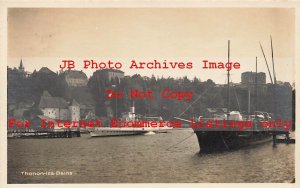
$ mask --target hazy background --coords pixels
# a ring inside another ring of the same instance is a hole
[[[259,40],[262,43],[272,72],[270,41],[270,34],[273,40],[276,74],[277,80],[293,82],[295,73],[294,65],[295,15],[294,9],[284,8],[113,8],[81,9],[71,8],[67,9],[53,8],[9,8],[8,13],[8,67],[18,66],[21,58],[27,71],[39,70],[44,65],[57,72],[62,59],[72,59],[77,61],[76,70],[82,70],[82,59],[92,59],[99,61],[117,60],[123,62],[123,70],[127,76],[138,73],[145,76],[157,75],[155,76],[174,77],[187,76],[191,79],[196,76],[202,80],[211,79],[218,83],[225,83],[227,73],[223,70],[202,70],[202,59],[227,62],[227,40],[231,40],[231,60],[241,62],[241,69],[231,71],[233,82],[240,82],[240,73],[247,71],[255,71],[255,55],[259,58],[258,70],[267,73],[267,82],[270,82],[263,56],[259,46]],[[174,61],[194,61],[193,69],[171,69],[163,70],[147,69],[141,70],[129,69],[131,59],[143,61],[163,60]],[[96,69],[85,69],[84,71],[89,77]]]

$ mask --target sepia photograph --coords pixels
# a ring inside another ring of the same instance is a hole
[[[7,7],[7,57],[4,89],[7,93],[5,114],[6,118],[7,166],[3,169],[7,175],[7,184],[108,184],[169,183],[264,183],[284,183],[293,187],[296,181],[295,152],[296,128],[296,30],[297,10],[295,6],[269,7],[236,7],[44,7]]]

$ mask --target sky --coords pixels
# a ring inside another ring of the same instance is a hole
[[[277,80],[293,82],[295,74],[294,62],[295,58],[295,10],[290,8],[94,8],[70,8],[66,9],[60,8],[9,8],[8,13],[8,66],[13,67],[19,65],[21,57],[26,70],[31,72],[45,66],[56,72],[62,60],[68,59],[76,61],[76,70],[83,70],[89,77],[96,69],[83,69],[83,60],[94,60],[98,62],[117,61],[122,62],[122,69],[126,75],[140,74],[146,76],[172,77],[176,78],[186,76],[190,78],[196,77],[203,80],[211,79],[220,84],[225,83],[226,77],[226,70],[202,69],[202,61],[207,60],[215,62],[227,62],[227,41],[230,40],[230,61],[241,63],[241,68],[231,71],[233,82],[238,83],[242,72],[255,71],[255,57],[258,56],[258,71],[267,73],[267,82],[271,82],[259,44],[260,41],[263,47],[272,73],[270,35],[272,35],[274,51],[274,60]],[[193,69],[129,69],[131,59],[144,62],[150,62],[154,60],[178,62],[193,62]]]

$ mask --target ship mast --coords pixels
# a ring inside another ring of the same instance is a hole
[[[227,119],[229,119],[230,113],[230,71],[231,70],[227,69]],[[228,40],[228,64],[230,61],[230,40]]]
[[[274,95],[273,94],[274,111],[274,115],[275,117],[273,118],[277,117],[278,113],[277,115],[278,111],[277,113],[277,99],[276,101],[277,95],[277,84],[275,70],[274,60],[273,51],[272,36],[270,36],[271,46],[272,62],[273,69],[274,83],[273,91]]]
[[[256,58],[256,65],[255,80],[255,99],[254,97],[255,102],[254,113],[256,111],[257,107],[257,73],[258,75],[257,70],[257,55]]]
[[[273,81],[270,71],[266,57],[262,46],[260,42],[259,42],[261,49],[262,52],[264,57],[265,61],[267,67],[271,82],[273,85]]]
[[[274,63],[273,50],[272,37],[273,36],[270,36],[271,44],[272,59],[273,70],[274,82],[275,86],[277,84],[276,80],[275,67]]]

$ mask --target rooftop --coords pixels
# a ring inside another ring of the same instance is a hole
[[[70,78],[75,78],[88,79],[86,75],[83,71],[69,70],[65,71],[65,73],[64,71],[63,76]]]
[[[44,91],[44,92],[40,100],[39,107],[40,108],[67,108],[68,106],[68,104],[66,100],[60,97],[52,97],[49,93],[48,91]]]

